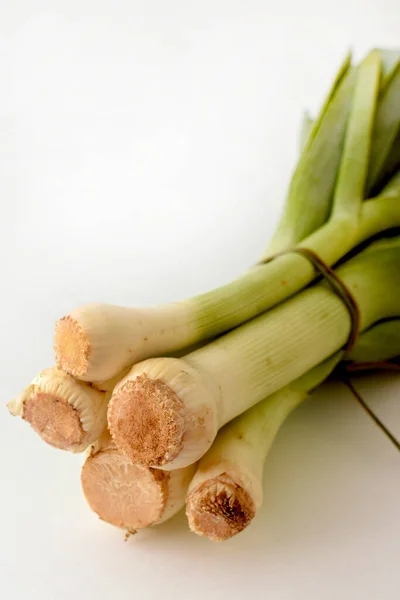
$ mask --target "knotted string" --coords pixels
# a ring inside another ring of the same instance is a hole
[[[259,265],[265,264],[280,256],[290,253],[297,253],[307,259],[343,302],[348,310],[351,318],[351,330],[346,344],[343,348],[345,352],[349,352],[353,347],[359,335],[360,329],[360,312],[356,301],[353,295],[346,285],[332,268],[328,265],[312,250],[305,248],[299,247],[275,254],[259,262]],[[358,365],[354,363],[350,363],[341,367],[339,371],[342,375],[342,379],[358,403],[400,453],[400,443],[377,416],[369,407],[355,388],[349,378],[349,373],[354,372],[364,372],[378,369],[393,370],[395,371],[400,370],[400,363],[395,360],[370,363],[363,363]]]

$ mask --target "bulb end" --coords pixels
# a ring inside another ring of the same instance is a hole
[[[89,455],[82,469],[81,478],[82,487],[87,501],[91,509],[103,520],[117,527],[130,531],[148,527],[158,522],[163,514],[168,494],[168,483],[169,475],[162,471],[134,464],[116,448],[112,447]]]
[[[177,457],[182,448],[182,439],[184,431],[184,419],[181,413],[183,404],[169,386],[159,379],[150,379],[144,374],[127,381],[114,392],[108,408],[108,424],[113,439],[116,444],[130,459],[133,463],[145,466],[160,467],[168,463]]]
[[[76,451],[80,450],[85,437],[85,433],[78,412],[68,401],[53,394],[43,393],[39,392],[28,397],[24,402],[23,419],[26,420],[45,442],[56,448],[65,450]]]
[[[245,489],[240,485],[226,472],[217,477],[207,480],[189,493],[186,503],[186,512],[190,528],[196,534],[207,537],[213,541],[224,541],[243,531],[255,516],[256,509],[253,501]]]

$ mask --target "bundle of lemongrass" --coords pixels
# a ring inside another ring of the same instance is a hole
[[[138,309],[97,304],[80,307],[58,321],[55,331],[56,366],[43,370],[9,407],[10,412],[27,420],[42,439],[54,447],[75,452],[87,450],[81,480],[89,505],[103,520],[130,531],[165,521],[185,505],[191,531],[221,541],[243,530],[254,517],[262,501],[262,471],[269,447],[288,414],[342,362],[374,365],[400,355],[400,236],[396,230],[400,225],[400,52],[375,50],[354,67],[349,56],[342,65],[316,121],[306,120],[301,135],[301,154],[290,183],[283,216],[262,260],[237,280],[196,298],[162,307]]]

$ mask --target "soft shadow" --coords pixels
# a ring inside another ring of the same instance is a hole
[[[342,383],[327,384],[290,417],[280,432],[268,458],[264,474],[264,504],[249,528],[228,542],[215,544],[190,533],[183,510],[167,523],[139,533],[134,539],[135,544],[149,550],[155,545],[168,547],[171,541],[184,544],[187,551],[204,554],[205,544],[210,557],[222,552],[233,554],[251,553],[258,563],[260,550],[264,559],[280,550],[284,553],[321,549],[336,551],[346,544],[353,544],[368,536],[371,541],[376,533],[389,526],[383,507],[395,498],[399,492],[400,466],[398,455],[353,399]]]

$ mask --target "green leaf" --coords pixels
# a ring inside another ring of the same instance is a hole
[[[375,51],[379,53],[382,62],[380,91],[382,94],[389,83],[392,77],[396,71],[398,62],[400,61],[400,50],[376,49]]]
[[[357,77],[345,139],[334,197],[332,213],[333,218],[338,214],[352,214],[357,215],[361,207],[361,203],[364,199],[368,168],[370,158],[371,140],[380,83],[381,67],[381,60],[378,51],[372,51],[363,61],[358,69]]]
[[[356,77],[356,69],[351,67],[349,57],[348,56],[339,71],[329,94],[312,128],[291,180],[286,200],[284,213],[278,226],[270,247],[270,251],[279,251],[293,246],[322,226],[327,220],[330,214],[334,188],[341,156],[343,143]]]
[[[400,61],[398,61],[391,75],[390,80],[385,87],[379,100],[372,139],[371,156],[369,170],[368,189],[372,195],[382,176],[387,169],[387,162],[389,158],[393,162],[393,156],[391,152],[397,139],[400,129]]]
[[[312,130],[314,125],[314,122],[309,113],[306,110],[303,114],[302,120],[300,128],[299,139],[299,148],[301,153],[305,147],[309,139]]]

